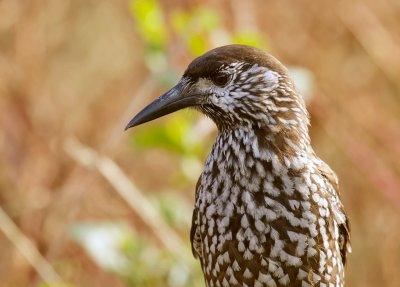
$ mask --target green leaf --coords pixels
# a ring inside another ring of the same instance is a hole
[[[133,133],[132,141],[135,148],[140,149],[147,149],[156,147],[165,149],[180,155],[196,154],[200,154],[202,150],[201,147],[201,139],[194,143],[192,138],[190,144],[187,143],[189,139],[187,137],[191,135],[190,131],[193,129],[194,120],[194,116],[184,112],[169,115],[161,121],[149,124],[142,128],[138,128],[135,133]]]
[[[191,223],[192,207],[189,203],[176,193],[170,192],[163,192],[156,196],[152,197],[152,201],[168,224],[176,228],[185,229],[185,230],[189,229]]]
[[[205,40],[207,38],[203,36],[205,35],[199,34],[194,34],[187,40],[190,51],[193,55],[198,56],[204,53],[207,49],[207,44]]]
[[[265,41],[261,36],[261,35],[255,32],[249,31],[243,31],[233,34],[233,41],[234,43],[248,45],[260,48],[265,50],[267,45],[266,45]]]
[[[144,39],[151,50],[164,50],[167,42],[167,32],[164,19],[162,10],[158,2],[154,0],[132,0],[130,3],[130,8],[133,15],[136,20],[139,32]]]
[[[201,25],[201,29],[205,31],[211,32],[212,31],[220,26],[220,21],[219,16],[216,12],[216,11],[209,8],[201,7],[194,10],[193,10],[192,14],[192,18],[194,19],[198,19]]]
[[[214,10],[203,7],[197,7],[189,11],[177,11],[172,14],[172,25],[178,35],[183,38],[187,47],[193,56],[198,56],[209,50],[209,42],[210,34],[216,30],[220,30],[220,22],[219,15]]]
[[[128,225],[121,223],[104,222],[100,223],[83,223],[74,225],[70,232],[71,237],[82,246],[91,258],[100,266],[104,269],[116,272],[127,268],[129,264],[128,258],[121,252],[120,246],[127,238],[132,237],[132,231]]]

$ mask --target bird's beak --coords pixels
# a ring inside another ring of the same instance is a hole
[[[182,78],[173,88],[148,105],[137,114],[128,124],[125,129],[126,130],[130,128],[147,122],[158,118],[176,111],[184,108],[197,105],[199,102],[199,97],[195,94],[188,91],[188,87],[189,83],[188,79]]]

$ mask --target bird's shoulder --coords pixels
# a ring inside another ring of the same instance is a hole
[[[197,208],[193,209],[192,222],[190,235],[192,250],[193,256],[197,259],[203,258],[202,257],[202,242],[200,231],[199,218],[199,214]]]
[[[330,166],[320,159],[318,157],[315,162],[316,162],[316,166],[319,173],[323,178],[326,183],[328,195],[328,201],[330,202],[331,210],[338,224],[339,230],[339,245],[341,253],[343,264],[347,263],[346,262],[347,253],[351,253],[350,234],[350,223],[348,218],[345,212],[344,207],[341,201],[340,196],[339,182],[336,174],[330,167]]]
[[[192,223],[191,227],[190,236],[191,243],[193,256],[197,259],[201,258],[202,256],[202,249],[200,229],[199,219],[199,212],[197,206],[194,207],[192,218]],[[201,181],[201,178],[199,178],[196,185],[196,201],[197,199],[199,186]]]

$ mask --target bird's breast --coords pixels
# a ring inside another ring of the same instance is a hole
[[[327,188],[324,181],[316,175],[313,162],[303,155],[284,160],[270,153],[248,149],[240,142],[223,147],[217,141],[208,159],[196,193],[196,206],[203,258],[202,263],[205,274],[212,281],[218,278],[231,278],[232,282],[245,282],[253,287],[255,278],[260,278],[267,287],[273,280],[276,285],[287,285],[290,281],[297,280],[307,276],[315,276],[309,282],[329,282],[321,276],[327,274],[342,274],[340,263],[339,251],[336,245],[337,237],[337,223],[332,221],[329,216],[331,210],[326,195]]]

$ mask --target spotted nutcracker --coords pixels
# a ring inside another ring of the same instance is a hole
[[[176,86],[146,107],[129,122],[127,129],[187,107],[195,108],[213,120],[218,128],[218,134],[196,187],[196,197],[191,230],[192,249],[194,256],[200,260],[206,283],[208,287],[237,286],[271,287],[278,286],[344,286],[344,267],[347,254],[350,250],[348,221],[339,197],[337,177],[328,165],[316,156],[311,146],[308,132],[309,118],[303,99],[296,89],[285,67],[276,59],[262,50],[244,45],[229,45],[214,49],[195,59],[189,66]]]

